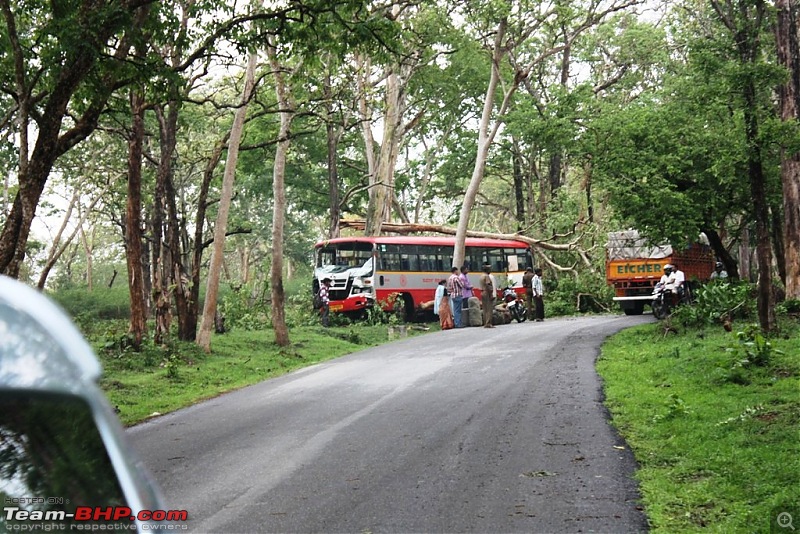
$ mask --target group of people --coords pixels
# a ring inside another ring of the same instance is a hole
[[[439,282],[436,291],[434,301],[434,314],[439,315],[441,330],[465,327],[462,323],[462,311],[466,306],[468,299],[474,295],[469,276],[468,266],[460,268],[456,267],[451,268],[451,275],[446,279]],[[538,268],[534,270],[529,267],[523,277],[529,319],[540,321],[544,320],[543,286],[541,276],[543,271]],[[485,265],[479,281],[480,285],[483,326],[487,328],[494,328],[493,321],[493,313],[495,306],[497,285],[489,265]]]

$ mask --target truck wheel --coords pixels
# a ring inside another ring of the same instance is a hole
[[[640,302],[636,302],[633,307],[627,307],[623,309],[625,315],[631,316],[638,315],[642,315],[644,310],[644,303]]]

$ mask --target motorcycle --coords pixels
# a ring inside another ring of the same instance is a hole
[[[677,306],[681,301],[681,297],[673,291],[671,286],[666,285],[659,281],[653,289],[653,299],[651,303],[653,314],[659,320],[664,319],[670,315],[673,308]]]
[[[509,286],[504,289],[502,296],[503,301],[506,303],[506,307],[516,321],[520,323],[527,319],[527,310],[525,304],[524,299],[521,297],[514,291],[513,286]]]

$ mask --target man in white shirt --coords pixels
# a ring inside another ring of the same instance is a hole
[[[665,284],[665,288],[676,294],[681,295],[683,294],[685,281],[685,274],[680,269],[670,264],[664,265],[664,274],[661,279],[661,282]]]
[[[542,275],[543,273],[541,268],[536,268],[534,271],[534,275],[532,279],[532,298],[534,306],[534,320],[540,322],[544,320],[543,286],[542,279]]]

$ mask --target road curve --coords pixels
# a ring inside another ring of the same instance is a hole
[[[608,423],[600,382],[593,368],[601,343],[609,334],[649,319],[608,315],[505,325],[494,329],[470,328],[433,333],[369,349],[234,392],[131,428],[128,436],[164,491],[169,508],[189,510],[189,532],[351,532],[355,533],[458,532],[646,532],[647,522],[638,506],[633,457]]]

